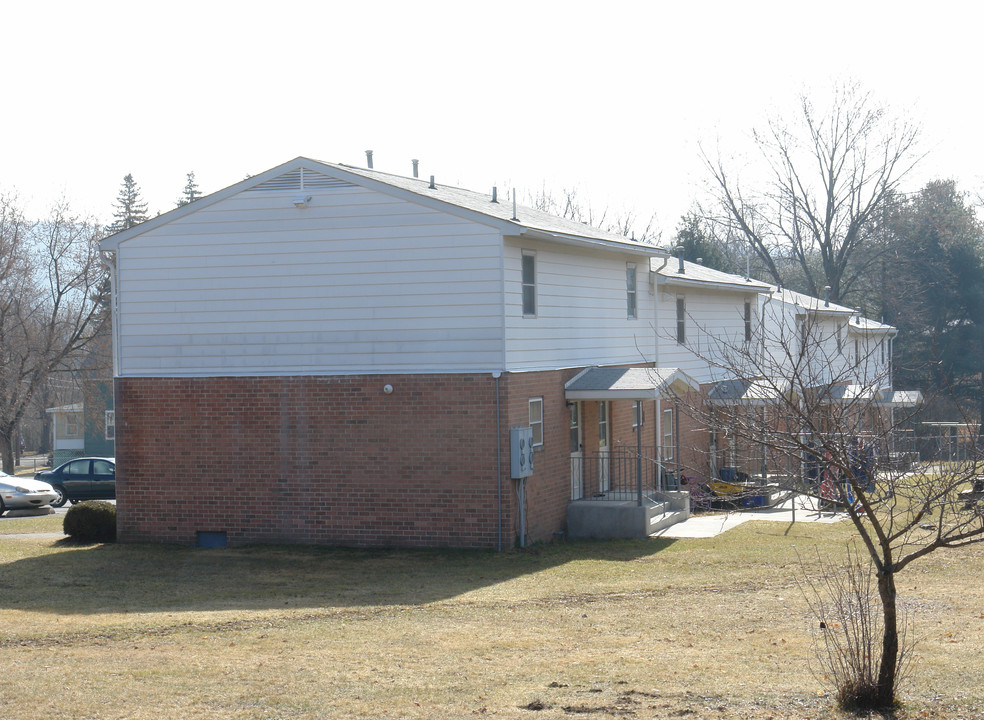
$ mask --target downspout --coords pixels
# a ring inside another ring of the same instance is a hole
[[[501,425],[500,388],[500,383],[501,371],[496,371],[491,374],[495,380],[496,404],[496,426],[497,450],[497,551],[502,552],[502,448]]]
[[[664,491],[663,482],[663,458],[662,435],[662,422],[661,397],[657,394],[656,401],[656,422],[655,424],[657,437],[656,444],[657,468],[657,474],[656,487],[660,492]]]

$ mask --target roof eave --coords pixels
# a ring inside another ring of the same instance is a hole
[[[667,255],[666,250],[658,246],[628,241],[609,240],[551,232],[518,224],[512,224],[513,231],[505,233],[506,235],[516,237],[574,246],[595,248],[648,257],[657,257]]]

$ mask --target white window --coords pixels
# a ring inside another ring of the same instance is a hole
[[[663,417],[662,432],[663,438],[662,459],[665,461],[672,460],[674,455],[674,444],[673,409],[665,409],[663,412]]]
[[[523,315],[527,317],[535,317],[537,312],[536,283],[536,257],[533,251],[524,250],[522,254],[522,303]]]
[[[633,423],[632,427],[636,429],[643,426],[644,419],[643,406],[643,402],[639,400],[633,401]]]
[[[542,398],[531,398],[529,401],[529,423],[532,430],[534,448],[543,445],[543,403]]]
[[[81,413],[74,413],[67,413],[65,417],[65,438],[81,438],[82,434]]]
[[[746,342],[750,342],[752,339],[752,308],[750,300],[745,300],[744,305],[744,338]]]
[[[855,339],[854,343],[854,347],[855,363],[859,364],[861,359],[860,356],[860,351],[859,340]]]
[[[115,440],[115,410],[107,410],[105,413],[105,440]]]
[[[838,355],[843,353],[842,330],[842,325],[837,323],[836,338],[836,346]]]
[[[686,311],[685,296],[678,296],[676,299],[676,313],[677,335],[677,340],[678,344],[684,344],[686,340]]]
[[[627,303],[627,318],[632,319],[637,318],[637,280],[636,265],[631,263],[626,265],[626,281]]]

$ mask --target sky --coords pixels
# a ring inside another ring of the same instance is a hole
[[[474,190],[517,189],[521,202],[532,194],[574,192],[597,212],[654,219],[666,240],[707,187],[702,152],[726,155],[733,164],[754,163],[749,133],[835,82],[856,82],[897,117],[920,124],[922,160],[908,182],[913,190],[931,178],[956,178],[961,189],[975,193],[984,190],[984,135],[981,131],[979,31],[984,11],[946,1],[915,5],[881,2],[604,2],[469,2],[197,1],[145,2],[0,2],[2,102],[0,109],[0,189],[36,217],[64,197],[76,212],[109,223],[124,174],[133,174],[153,215],[174,208],[190,171],[208,194],[300,155],[365,167],[365,149],[373,150],[376,169],[410,176],[412,158],[420,159],[420,175]]]

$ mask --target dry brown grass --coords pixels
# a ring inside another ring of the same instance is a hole
[[[196,550],[175,547],[118,545],[75,547],[49,537],[7,536],[22,520],[1,519],[0,530],[0,718],[26,718],[453,718],[490,716],[500,718],[841,718],[810,670],[810,621],[795,578],[814,547],[842,548],[851,531],[847,525],[748,523],[714,539],[567,543],[502,554],[473,552],[380,552],[283,547]],[[984,684],[979,669],[984,637],[984,547],[938,554],[900,577],[900,591],[914,612],[919,656],[900,718],[984,718]],[[60,517],[32,521],[32,531],[60,528]]]

